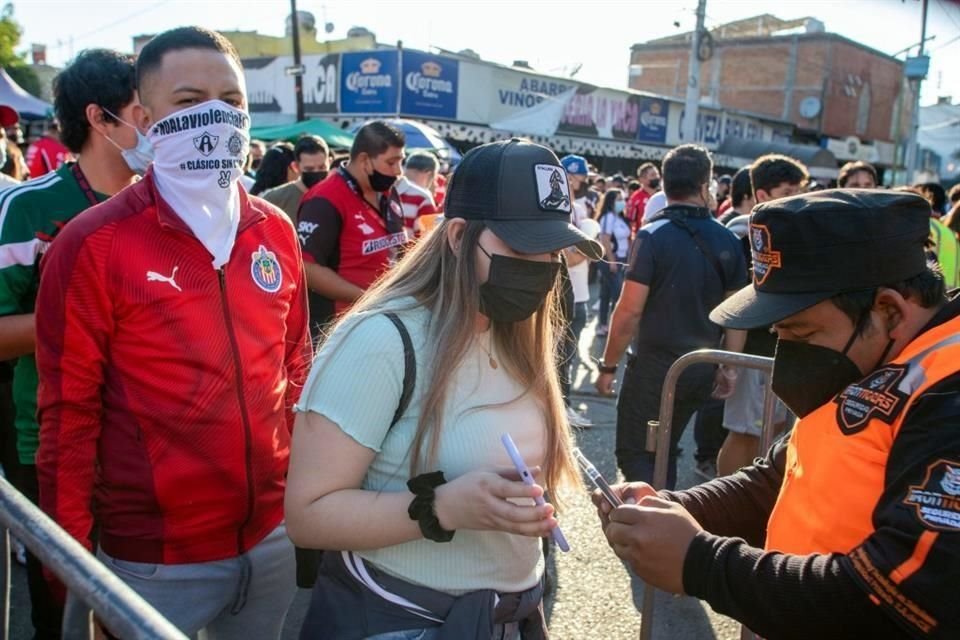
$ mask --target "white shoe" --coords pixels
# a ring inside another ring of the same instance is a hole
[[[571,426],[582,429],[592,427],[593,425],[592,421],[581,412],[571,407],[566,408],[568,420]]]

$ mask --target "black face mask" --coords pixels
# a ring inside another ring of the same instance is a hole
[[[826,347],[796,341],[778,340],[772,377],[772,390],[796,416],[802,418],[827,403],[845,388],[864,377],[858,366],[846,355],[856,336],[856,331],[842,353]]]
[[[306,188],[310,188],[327,177],[329,171],[305,171],[301,173],[301,180]]]
[[[261,159],[253,159],[251,163],[251,171],[257,171],[261,163]]]
[[[649,185],[648,185],[650,189],[655,190],[659,189],[661,181],[661,179],[659,178],[654,178],[649,181]]]
[[[559,262],[545,262],[525,260],[496,254],[491,255],[480,245],[481,250],[491,261],[488,278],[479,288],[481,312],[492,320],[499,322],[518,322],[527,319],[542,307],[549,292],[554,286],[560,266]]]
[[[367,175],[368,177],[371,189],[377,192],[385,192],[390,190],[397,180],[396,176],[384,174],[374,169],[372,173]]]

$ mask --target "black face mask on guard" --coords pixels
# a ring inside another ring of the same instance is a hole
[[[778,340],[771,385],[773,391],[795,415],[802,418],[828,402],[843,389],[863,376],[860,370],[846,354],[852,340],[842,353],[829,348],[796,341]]]
[[[491,260],[487,281],[479,287],[481,313],[498,322],[518,322],[527,319],[543,306],[545,299],[554,285],[560,268],[560,262],[550,262],[532,261],[496,254],[492,255],[479,245],[480,250]]]
[[[865,375],[847,355],[860,333],[864,319],[856,324],[852,335],[841,352],[825,347],[797,341],[778,340],[773,369],[771,387],[773,391],[796,416],[803,418],[830,401],[849,385],[862,379]],[[883,363],[893,346],[894,342],[892,338],[878,361],[877,366]]]

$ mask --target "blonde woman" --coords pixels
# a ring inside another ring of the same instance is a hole
[[[535,506],[533,498],[578,480],[570,458],[568,425],[556,373],[553,304],[561,249],[575,245],[595,259],[603,249],[570,225],[570,198],[566,176],[555,155],[546,148],[516,139],[481,146],[465,155],[448,189],[446,219],[339,322],[317,357],[297,408],[286,500],[287,532],[298,546],[326,550],[301,638],[343,640],[546,638],[541,609],[543,564],[541,540],[557,526],[553,505]],[[508,472],[511,462],[499,440],[508,432],[541,484],[530,487]],[[412,373],[404,356],[415,357],[415,380],[408,404],[403,397]],[[406,350],[401,331],[410,337]]]

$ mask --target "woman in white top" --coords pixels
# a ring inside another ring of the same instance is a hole
[[[563,485],[579,482],[570,457],[569,431],[556,373],[554,332],[558,252],[575,244],[592,257],[602,256],[602,248],[569,224],[570,196],[564,171],[548,148],[517,140],[482,145],[465,155],[452,180],[446,197],[446,218],[341,320],[318,354],[297,407],[286,501],[287,531],[299,547],[327,549],[301,638],[355,639],[517,638],[523,621],[526,638],[546,637],[541,612],[543,561],[540,540],[557,526],[553,505],[535,506],[532,499],[548,488],[555,499]],[[500,439],[509,432],[528,466],[539,470],[537,486],[519,482]],[[410,403],[394,423],[404,388],[411,385],[405,355],[415,355],[416,376]],[[389,311],[409,334],[412,350],[406,350]]]
[[[604,195],[599,206],[600,240],[609,259],[599,265],[600,287],[600,303],[596,335],[601,336],[607,335],[609,314],[619,297],[623,282],[628,259],[631,232],[630,225],[624,214],[626,202],[623,192],[618,189],[610,189]]]

